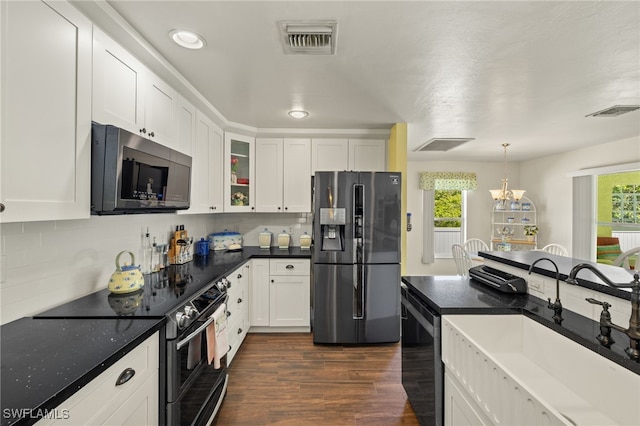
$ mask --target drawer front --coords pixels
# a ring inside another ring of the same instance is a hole
[[[310,261],[306,259],[270,259],[270,275],[287,276],[310,276]]]
[[[228,328],[228,342],[230,347],[229,351],[227,355],[227,366],[231,366],[230,365],[236,353],[240,347],[245,336],[247,332],[247,324],[244,318],[238,318],[237,320],[229,323]]]
[[[60,405],[58,410],[68,410],[71,418],[65,419],[43,419],[37,425],[50,424],[101,424],[107,416],[133,396],[146,383],[148,378],[153,377],[157,378],[159,359],[159,332],[156,333],[122,358]],[[116,386],[116,382],[126,368],[132,368],[136,373],[126,383]],[[155,388],[157,393],[158,383],[156,379]],[[157,412],[157,402],[155,408]]]
[[[243,290],[229,294],[229,298],[227,304],[227,311],[230,312],[232,317],[238,317],[242,311],[246,310],[248,305],[248,301],[244,290]],[[230,320],[232,319],[230,316]]]

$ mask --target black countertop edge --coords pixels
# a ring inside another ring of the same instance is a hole
[[[270,249],[262,249],[257,246],[247,246],[242,249],[248,259],[253,258],[305,258],[310,259],[312,256],[312,250],[302,249],[299,247],[291,247],[288,249],[281,249],[272,246]]]
[[[570,270],[579,264],[585,263],[595,267],[613,282],[620,283],[629,283],[633,281],[634,274],[622,268],[563,256],[555,255],[541,251],[529,251],[507,252],[493,251],[489,252],[482,251],[477,254],[483,258],[528,271],[534,261],[541,258],[550,258],[558,265],[559,280],[564,281],[569,277]],[[611,287],[602,282],[597,276],[587,269],[582,269],[577,276],[578,286],[627,300],[631,299],[630,291]],[[533,267],[533,272],[554,279],[556,278],[556,270],[550,262],[541,261]]]
[[[402,280],[409,288],[412,295],[418,298],[439,315],[484,315],[521,314],[557,332],[584,347],[635,373],[640,375],[640,364],[628,358],[624,351],[629,345],[629,337],[622,333],[612,329],[612,336],[615,341],[611,348],[602,347],[595,337],[599,334],[599,322],[565,309],[562,314],[564,319],[560,325],[553,320],[553,310],[548,308],[548,302],[528,294],[514,294],[502,293],[477,282],[470,278],[455,276],[403,276]]]

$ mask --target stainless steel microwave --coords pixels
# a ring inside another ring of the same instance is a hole
[[[92,122],[91,213],[101,215],[112,214],[171,212],[188,208],[190,204],[191,169],[192,160],[189,156],[115,126]]]

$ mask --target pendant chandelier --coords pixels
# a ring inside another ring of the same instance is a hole
[[[497,203],[505,204],[508,201],[519,201],[523,196],[526,190],[511,190],[508,188],[507,167],[507,147],[511,144],[505,143],[501,145],[504,147],[504,171],[501,188],[497,189],[490,190],[491,195],[494,201]]]

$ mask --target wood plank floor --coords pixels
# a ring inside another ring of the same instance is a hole
[[[312,333],[301,333],[269,334],[248,334],[229,369],[230,379],[226,396],[217,418],[216,426],[239,425],[419,425],[401,383],[401,343],[380,345],[313,345]]]

